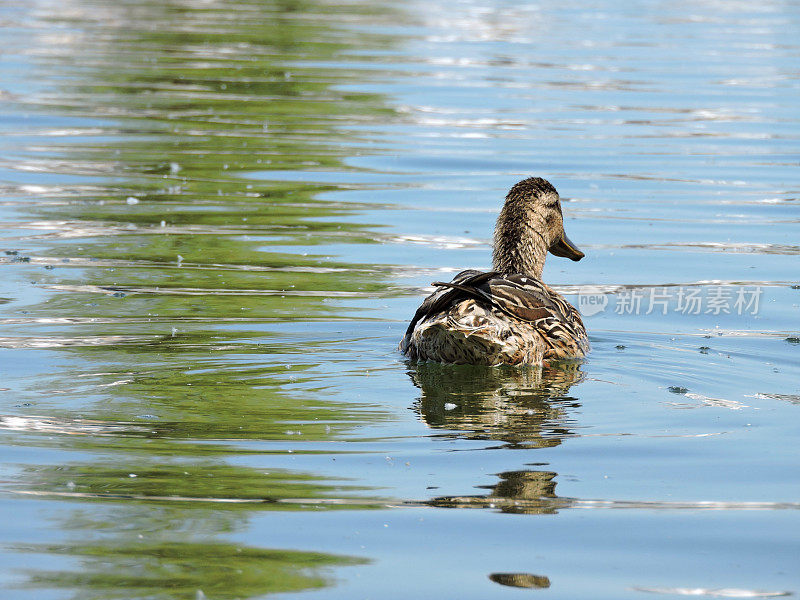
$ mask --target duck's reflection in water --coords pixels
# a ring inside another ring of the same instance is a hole
[[[421,363],[414,365],[409,372],[414,384],[423,391],[416,405],[420,418],[430,427],[449,431],[455,436],[476,439],[492,439],[504,442],[510,447],[550,447],[559,445],[564,438],[574,434],[569,429],[576,423],[570,416],[571,409],[580,407],[579,399],[566,395],[571,387],[583,379],[580,363],[564,361],[551,364],[545,367],[491,367]]]
[[[459,366],[422,363],[413,366],[409,375],[423,392],[416,406],[421,419],[432,428],[446,430],[444,434],[459,437],[502,441],[507,448],[557,447],[565,438],[572,436],[575,423],[570,414],[581,405],[577,398],[567,395],[571,387],[584,379],[578,362],[559,362],[543,367],[516,368]],[[475,486],[489,493],[466,496],[440,496],[425,501],[432,506],[458,508],[491,508],[505,512],[532,514],[548,514],[570,505],[571,499],[558,497],[555,493],[557,472],[525,469],[497,473],[499,481],[491,486]]]
[[[512,587],[531,588],[550,588],[550,581],[548,577],[526,573],[493,573],[489,575],[489,579],[499,584]]]
[[[557,474],[550,471],[521,470],[498,474],[500,482],[493,486],[476,486],[484,489],[488,489],[490,493],[462,496],[440,496],[425,501],[428,505],[447,508],[491,508],[502,512],[520,514],[554,514],[560,509],[571,505],[572,499],[558,497],[555,492],[556,482],[553,481]]]

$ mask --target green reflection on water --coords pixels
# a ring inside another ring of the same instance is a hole
[[[108,543],[22,547],[18,550],[79,558],[81,571],[40,570],[32,572],[26,587],[45,587],[63,590],[77,589],[75,598],[179,598],[194,599],[208,597],[228,599],[255,597],[270,593],[293,592],[323,587],[330,583],[325,577],[317,574],[327,567],[361,564],[361,560],[318,553],[286,550],[269,550],[214,542],[182,543],[152,543],[132,536],[128,544]]]
[[[388,416],[381,408],[328,398],[324,388],[325,375],[313,364],[293,358],[292,353],[282,355],[287,364],[263,357],[266,352],[287,352],[275,344],[241,344],[210,356],[199,339],[195,348],[189,347],[192,336],[185,336],[183,340],[170,338],[163,344],[158,340],[152,343],[153,349],[137,342],[121,349],[70,349],[104,370],[94,373],[71,373],[74,379],[55,377],[46,382],[47,390],[58,390],[62,396],[81,398],[98,396],[106,398],[102,404],[92,403],[81,412],[83,416],[119,429],[119,434],[168,445],[171,440],[180,441],[172,452],[184,454],[198,451],[196,442],[203,441],[205,454],[211,452],[205,441],[244,440],[286,440],[299,443],[334,440],[357,424],[380,421]],[[119,370],[124,363],[135,365],[133,370]],[[57,405],[54,413],[67,422],[70,417],[60,414]],[[110,398],[106,391],[110,386],[115,392]],[[312,395],[307,388],[317,388],[317,393]],[[224,343],[216,336],[215,343]]]
[[[387,268],[333,255],[324,246],[374,243],[374,226],[353,218],[361,207],[318,199],[347,187],[242,178],[246,171],[324,169],[347,170],[342,159],[367,149],[358,127],[395,117],[379,95],[346,91],[364,75],[346,64],[351,56],[388,47],[389,39],[352,27],[352,18],[380,18],[381,7],[269,0],[196,5],[142,0],[121,3],[81,2],[64,15],[49,15],[43,26],[70,30],[57,45],[36,47],[39,76],[57,81],[58,88],[37,99],[37,111],[82,119],[73,136],[21,151],[21,164],[67,176],[57,193],[48,192],[36,206],[32,261],[7,266],[27,270],[48,300],[25,308],[7,348],[45,347],[59,354],[58,367],[24,381],[17,394],[37,394],[45,414],[23,414],[13,424],[18,444],[62,451],[60,462],[23,466],[8,487],[24,498],[64,499],[52,522],[68,537],[60,544],[23,544],[21,550],[77,558],[77,569],[30,570],[27,586],[75,589],[75,598],[196,598],[199,590],[210,597],[248,597],[320,587],[329,582],[325,568],[358,563],[357,559],[314,553],[235,546],[224,537],[246,529],[252,511],[326,509],[381,506],[366,486],[275,464],[294,445],[336,440],[356,427],[386,418],[381,410],[332,398],[319,369],[329,349],[324,341],[284,328],[296,322],[365,317],[348,309],[348,299],[388,294]],[[248,457],[248,466],[229,464],[237,457]]]
[[[159,412],[152,436],[191,439],[284,438],[285,421],[307,425],[302,432],[310,440],[336,436],[338,422],[380,418],[379,413],[328,401],[318,390],[309,396],[302,388],[314,380],[302,374],[318,365],[324,341],[277,333],[271,323],[352,318],[346,300],[390,293],[383,267],[322,255],[282,252],[283,247],[373,242],[370,225],[353,222],[354,207],[317,199],[317,194],[342,189],[331,185],[249,182],[239,176],[243,170],[330,168],[345,169],[342,159],[363,142],[348,126],[394,115],[376,95],[343,91],[342,86],[362,81],[363,74],[346,66],[349,55],[387,46],[390,39],[351,27],[352,15],[378,15],[384,8],[266,0],[197,7],[141,1],[108,7],[103,3],[84,2],[66,17],[47,17],[58,25],[68,24],[76,30],[73,44],[40,52],[46,64],[65,70],[59,93],[48,95],[41,110],[102,119],[103,138],[58,146],[54,142],[40,159],[54,171],[93,175],[92,186],[77,186],[79,199],[38,208],[37,215],[54,230],[39,237],[52,245],[31,263],[56,267],[38,274],[36,285],[51,292],[47,302],[28,307],[30,321],[55,316],[66,319],[55,336],[51,327],[44,335],[80,360],[80,368],[50,377],[42,387],[75,397],[101,396],[82,413],[97,420],[128,421],[132,413]],[[69,418],[57,409],[48,417]],[[99,391],[113,385],[113,394]]]
[[[369,488],[339,483],[314,474],[274,468],[269,471],[212,462],[156,462],[152,458],[132,456],[112,462],[101,460],[91,464],[75,463],[52,468],[33,467],[26,470],[25,481],[29,488],[17,492],[24,495],[40,495],[81,500],[109,500],[143,502],[153,505],[165,503],[190,511],[193,504],[208,503],[223,511],[252,510],[252,505],[268,510],[336,508],[357,506],[362,507],[375,506],[362,498],[353,498],[351,502],[345,501],[346,495]],[[151,522],[150,528],[158,524]]]

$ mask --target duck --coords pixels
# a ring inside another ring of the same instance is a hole
[[[579,313],[563,296],[544,283],[541,278],[547,253],[577,261],[586,256],[567,236],[564,230],[560,196],[552,184],[541,177],[530,177],[515,184],[508,193],[495,226],[491,271],[465,270],[457,274],[451,282],[432,282],[437,289],[425,299],[415,313],[398,348],[410,361],[497,366],[502,365],[545,365],[552,360],[584,358],[590,348],[587,333]]]

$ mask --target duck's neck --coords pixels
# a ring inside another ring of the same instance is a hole
[[[545,216],[539,212],[525,209],[506,203],[501,212],[496,225],[494,236],[493,270],[505,273],[522,273],[537,278],[541,278],[547,252],[550,246],[548,226]]]

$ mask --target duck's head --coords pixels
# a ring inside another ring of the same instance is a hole
[[[534,177],[523,180],[513,186],[506,197],[505,202],[497,221],[494,237],[493,268],[498,271],[509,273],[525,273],[540,278],[547,252],[576,261],[581,259],[585,256],[566,235],[563,225],[563,217],[559,196],[555,188],[547,181],[541,178]]]

